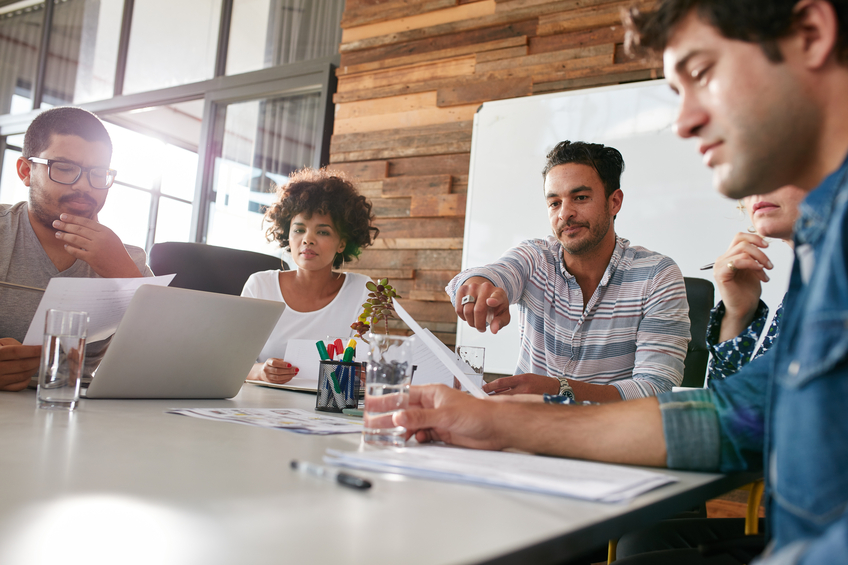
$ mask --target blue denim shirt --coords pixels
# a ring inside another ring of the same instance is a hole
[[[784,305],[781,335],[769,352],[746,365],[734,378],[714,383],[713,389],[659,395],[670,467],[728,472],[764,468],[768,497],[767,520],[770,543],[760,563],[848,563],[848,158],[838,170],[826,178],[803,202],[795,231],[795,260]]]

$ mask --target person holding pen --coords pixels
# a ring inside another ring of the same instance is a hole
[[[288,339],[322,339],[327,335],[346,336],[351,334],[350,323],[356,319],[369,292],[365,285],[370,280],[366,275],[338,272],[338,268],[357,257],[365,247],[371,245],[379,232],[372,224],[374,217],[371,204],[350,182],[328,170],[303,169],[291,175],[288,182],[278,188],[278,200],[266,211],[265,220],[271,224],[266,233],[267,239],[276,241],[290,252],[297,269],[290,271],[272,270],[253,274],[247,281],[241,296],[283,301],[287,307],[246,378],[280,384],[290,381],[300,369],[284,359]]]
[[[763,283],[770,281],[767,273],[773,266],[766,253],[769,244],[765,238],[777,238],[792,247],[793,226],[799,214],[798,206],[807,193],[794,185],[787,185],[765,195],[753,195],[742,199],[742,206],[747,211],[754,228],[754,233],[738,233],[725,253],[717,259],[714,265],[714,276],[721,299],[711,313],[706,340],[711,353],[708,369],[708,384],[735,374],[742,366],[765,353],[778,337],[783,304],[779,306],[759,348],[757,344],[767,321],[769,308],[760,298]]]

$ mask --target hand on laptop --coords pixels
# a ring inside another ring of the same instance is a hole
[[[299,368],[293,366],[289,363],[282,359],[276,358],[269,358],[263,363],[255,363],[247,378],[253,380],[261,380],[277,384],[283,384],[291,380],[299,372]]]
[[[66,244],[65,249],[74,258],[81,259],[90,265],[97,274],[105,278],[130,278],[142,276],[120,239],[112,230],[94,220],[68,214],[61,214],[60,219],[53,222],[53,227],[59,230],[55,235]]]
[[[0,338],[0,390],[9,391],[17,391],[25,389],[29,384],[32,376],[36,374],[40,365],[41,346],[24,346],[14,338]]]
[[[500,378],[492,381],[483,386],[483,391],[487,393],[512,395],[519,394],[558,394],[561,385],[557,379],[543,375],[527,373],[518,375]]]

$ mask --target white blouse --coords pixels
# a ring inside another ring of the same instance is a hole
[[[333,300],[321,309],[310,312],[296,311],[297,305],[288,304],[285,310],[262,350],[256,362],[263,362],[270,358],[284,358],[288,339],[307,339],[322,340],[329,336],[334,337],[353,336],[355,332],[349,326],[357,320],[369,292],[365,285],[370,279],[365,275],[354,273],[345,273],[345,279],[341,288]],[[279,270],[270,270],[252,274],[245,284],[241,295],[247,297],[285,302],[279,284]]]

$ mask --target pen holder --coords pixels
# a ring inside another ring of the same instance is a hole
[[[316,402],[316,411],[341,413],[344,408],[358,408],[361,385],[362,364],[357,362],[329,361],[320,361]]]

